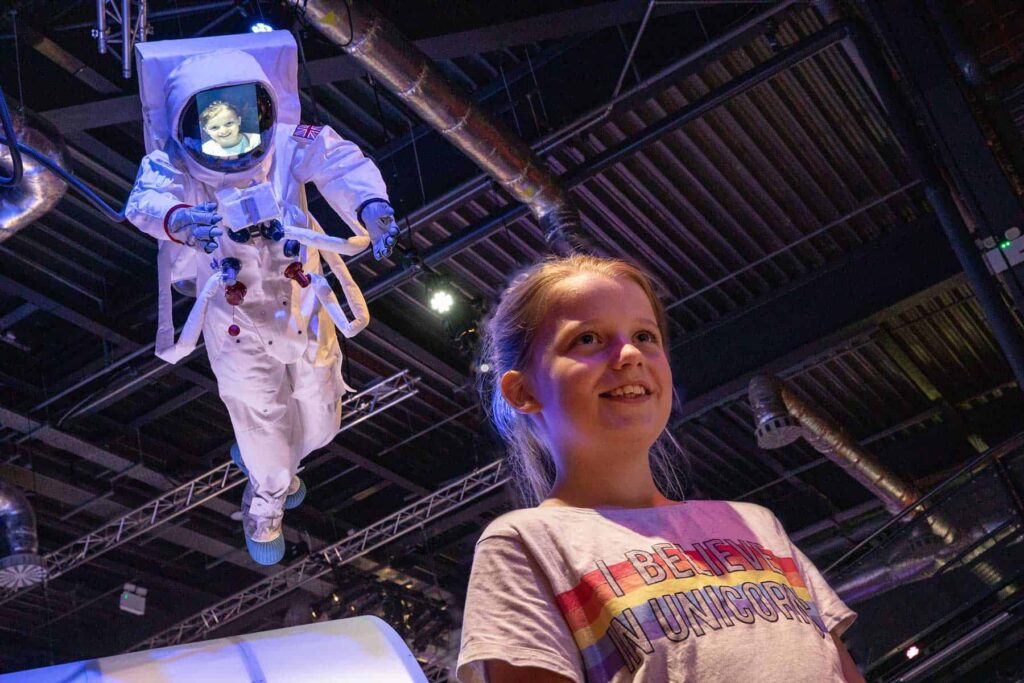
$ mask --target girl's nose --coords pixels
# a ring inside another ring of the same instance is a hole
[[[628,341],[625,341],[614,348],[613,368],[618,369],[631,365],[643,365],[643,354],[634,344]]]

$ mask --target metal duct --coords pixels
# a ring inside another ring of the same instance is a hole
[[[40,583],[46,576],[46,571],[38,551],[35,516],[30,504],[22,492],[16,487],[0,479],[0,550],[0,587],[9,589],[20,588]]]
[[[29,225],[44,215],[61,199],[67,188],[67,184],[55,174],[49,171],[40,163],[26,154],[22,154],[24,171],[21,182],[13,188],[0,188],[0,244],[8,239],[21,229]],[[62,167],[66,168],[61,144],[55,134],[46,134],[28,125],[16,116],[14,123],[18,142],[36,149]],[[0,144],[0,167],[6,173],[13,165],[8,145]]]
[[[762,375],[752,378],[748,388],[748,398],[755,415],[755,430],[759,447],[767,449],[779,448],[796,440],[798,431],[814,448],[840,467],[878,498],[890,513],[897,514],[920,498],[919,491],[887,468],[847,434],[830,418],[797,396],[784,382],[773,376]],[[933,533],[945,543],[951,543],[956,536],[954,527],[936,515],[929,515],[926,520]]]
[[[485,171],[493,177],[517,199],[529,207],[540,223],[550,248],[560,254],[587,247],[586,241],[581,232],[579,212],[565,190],[525,142],[520,139],[499,120],[485,113],[461,88],[450,82],[429,58],[403,37],[393,25],[366,2],[353,0],[350,8],[344,0],[290,0],[321,33],[344,50]]]

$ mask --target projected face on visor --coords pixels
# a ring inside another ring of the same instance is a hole
[[[257,82],[205,90],[194,95],[183,110],[179,121],[178,139],[191,157],[205,167],[220,172],[244,171],[256,165],[266,154],[275,119],[273,100],[266,88]]]

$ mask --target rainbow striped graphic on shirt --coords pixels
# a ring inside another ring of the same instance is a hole
[[[648,550],[629,550],[624,561],[609,565],[598,560],[596,568],[583,576],[577,587],[557,595],[557,601],[579,647],[590,683],[606,683],[624,666],[635,672],[659,640],[679,642],[742,624],[794,620],[816,628],[823,638],[828,632],[793,559],[775,553],[754,541],[711,539],[685,548],[673,543],[657,543]]]

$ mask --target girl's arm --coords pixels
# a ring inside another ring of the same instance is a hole
[[[842,668],[843,677],[847,683],[864,683],[866,682],[841,639],[835,632],[831,632],[832,638],[838,651]]]
[[[537,683],[573,683],[571,679],[546,669],[531,667],[515,667],[506,662],[499,660],[490,660],[486,662],[487,683],[518,683],[522,682]]]

